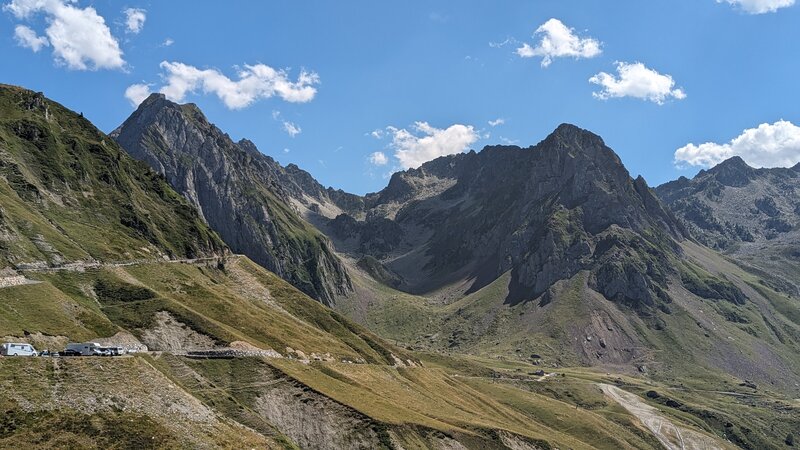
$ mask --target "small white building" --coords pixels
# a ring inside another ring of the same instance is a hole
[[[0,345],[0,355],[7,356],[37,356],[38,354],[33,346],[29,344],[25,343],[4,343]]]

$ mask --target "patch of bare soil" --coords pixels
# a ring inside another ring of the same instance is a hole
[[[156,324],[153,328],[147,329],[142,332],[142,341],[152,350],[175,352],[179,352],[191,350],[204,350],[211,349],[216,347],[215,342],[211,337],[197,332],[185,324],[179,321],[166,311],[161,311],[156,313]]]
[[[294,381],[278,377],[272,379],[270,383],[263,386],[255,405],[255,412],[272,423],[300,447],[305,449],[330,450],[343,448],[354,449],[372,449],[380,447],[380,438],[374,427],[371,419],[300,384]],[[271,377],[265,373],[264,382]]]
[[[99,338],[93,340],[103,346],[111,346],[122,347],[128,351],[133,351],[138,352],[147,351],[148,347],[140,342],[134,335],[126,331],[121,331],[110,337]]]

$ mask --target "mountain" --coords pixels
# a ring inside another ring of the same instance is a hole
[[[758,272],[776,288],[800,296],[800,212],[800,165],[790,168],[768,168],[756,169],[749,166],[739,157],[733,157],[708,170],[702,170],[691,180],[684,177],[660,186],[654,191],[686,225],[692,236],[707,246],[720,250]]]
[[[173,187],[198,209],[205,220],[235,252],[244,254],[288,281],[306,293],[326,304],[331,304],[336,296],[353,290],[347,272],[332,251],[328,240],[300,216],[299,208],[312,208],[313,196],[327,196],[328,192],[324,190],[306,173],[294,166],[284,167],[259,151],[252,142],[245,140],[236,142],[208,121],[194,104],[179,105],[169,101],[161,94],[152,94],[111,136],[134,158],[144,162],[166,178]]]
[[[432,294],[448,288],[449,294],[467,295],[478,291],[509,271],[512,285],[505,300],[513,304],[538,298],[557,281],[567,279],[586,269],[591,272],[591,285],[607,297],[640,309],[660,305],[669,260],[681,252],[675,241],[683,239],[684,230],[671,213],[663,209],[642,178],[633,181],[617,156],[594,134],[565,123],[535,147],[524,149],[512,146],[487,147],[482,151],[439,158],[414,169],[394,174],[384,191],[364,197],[363,222],[345,213],[328,222],[328,230],[340,249],[357,256],[366,255],[381,261],[388,272],[394,274],[395,287],[413,294]]]
[[[35,92],[0,84],[0,192],[3,231],[0,259],[4,293],[19,291],[3,307],[1,336],[29,334],[35,330],[47,336],[69,335],[78,339],[128,330],[153,348],[167,347],[176,343],[148,329],[180,323],[192,333],[203,335],[216,345],[237,340],[276,347],[282,352],[287,345],[310,354],[324,349],[341,357],[388,363],[394,362],[373,337],[354,338],[363,331],[241,256],[233,254],[186,200],[169,186],[164,178],[131,157],[84,118]],[[19,276],[36,278],[42,283],[28,283]]]
[[[712,373],[733,375],[792,390],[800,378],[797,364],[800,353],[800,310],[794,300],[757,281],[760,277],[727,261],[723,256],[693,241],[683,222],[664,206],[641,177],[633,179],[616,154],[597,135],[565,123],[534,147],[491,146],[479,151],[442,157],[393,176],[385,190],[363,197],[363,207],[317,223],[330,236],[349,267],[356,292],[338,302],[338,309],[381,334],[417,349],[475,354],[484,357],[522,358],[538,364],[603,366],[613,371],[643,372],[654,379],[704,377]]]
[[[418,355],[394,346],[311,298],[244,256],[232,254],[186,200],[169,186],[164,178],[130,157],[84,118],[37,93],[10,86],[0,86],[0,203],[2,207],[2,244],[0,248],[0,334],[4,341],[33,343],[38,349],[63,349],[67,342],[90,341],[140,350],[132,356],[116,358],[0,358],[0,447],[7,448],[397,448],[658,448],[658,439],[640,431],[633,415],[611,408],[576,411],[578,404],[602,404],[602,393],[580,390],[575,377],[575,400],[564,401],[492,380],[508,378],[522,368],[435,357],[422,361]],[[553,415],[576,417],[573,424],[554,419]]]
[[[405,348],[389,342],[318,302],[245,256],[232,254],[186,200],[165,179],[121,150],[84,118],[35,92],[0,85],[2,246],[0,246],[0,335],[4,341],[33,343],[37,348],[62,349],[68,341],[120,345],[140,352],[121,358],[0,358],[0,448],[655,449],[667,446],[775,448],[800,426],[795,390],[797,379],[798,308],[790,300],[712,251],[681,237],[685,234],[649,194],[642,180],[629,180],[613,152],[600,145],[597,137],[569,127],[533,149],[507,149],[502,156],[520,162],[545,149],[562,162],[545,166],[595,176],[594,182],[577,176],[564,185],[556,172],[542,190],[550,192],[551,205],[536,208],[544,214],[555,250],[545,248],[545,254],[571,257],[557,250],[581,238],[594,250],[581,258],[577,273],[551,262],[567,278],[559,279],[532,301],[536,289],[523,281],[511,282],[518,263],[486,285],[452,299],[435,291],[426,298],[400,291],[420,287],[390,265],[398,246],[416,242],[408,236],[403,210],[440,196],[440,183],[471,183],[455,200],[468,195],[505,214],[503,208],[491,202],[499,192],[490,182],[443,170],[440,178],[407,176],[408,189],[385,203],[324,188],[294,165],[274,173],[298,212],[321,226],[346,221],[360,238],[342,262],[351,273],[354,292],[337,298],[336,308],[363,307],[349,312],[388,336],[400,336]],[[638,269],[642,284],[607,297],[595,290]],[[582,198],[599,201],[618,215],[592,212]],[[449,265],[424,268],[449,281]],[[447,225],[459,225],[456,212],[441,211]],[[531,197],[518,203],[524,208],[535,196],[515,188],[508,191]],[[472,240],[477,232],[467,224],[458,229]],[[510,288],[522,283],[522,295],[509,297]],[[402,232],[398,240],[390,239],[383,229]],[[506,226],[502,220],[481,219],[483,224]],[[524,245],[540,245],[537,239],[522,240]]]

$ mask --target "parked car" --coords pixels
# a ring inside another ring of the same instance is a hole
[[[25,343],[4,343],[0,345],[0,355],[7,356],[37,356],[38,354],[33,346],[29,344]]]
[[[81,356],[81,353],[77,351],[69,349],[65,350],[57,353],[58,356],[70,357],[71,356]]]
[[[112,346],[110,347],[104,347],[103,349],[108,351],[108,356],[119,356],[125,354],[125,350],[121,347]]]

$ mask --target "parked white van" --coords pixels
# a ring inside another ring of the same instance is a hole
[[[3,343],[0,347],[0,355],[7,356],[37,356],[38,354],[33,346],[29,344],[23,343]]]

